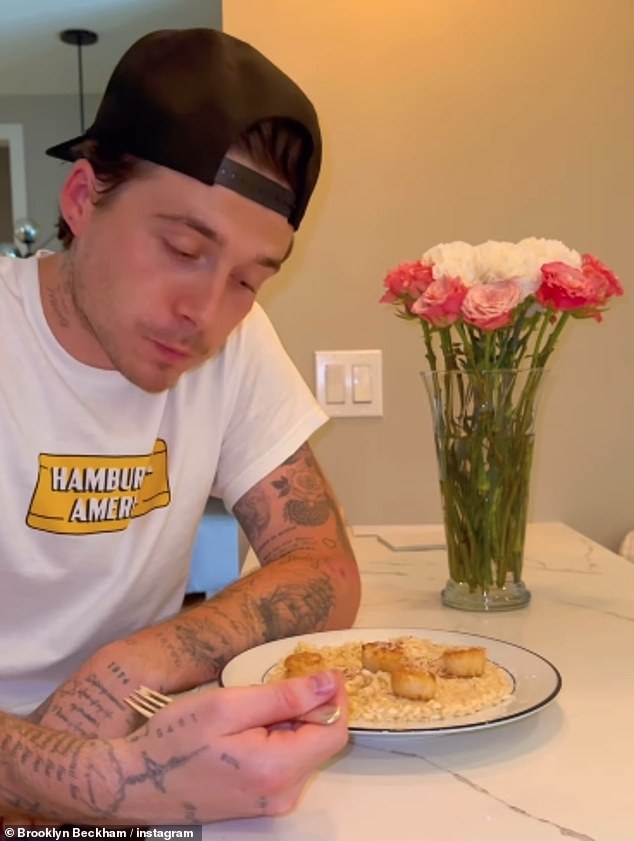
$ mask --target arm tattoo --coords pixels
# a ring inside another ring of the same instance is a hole
[[[161,631],[157,632],[157,640],[161,645],[164,651],[169,657],[174,667],[178,669],[182,666],[183,661],[182,650],[178,648],[168,634]]]
[[[240,764],[237,758],[225,752],[223,752],[220,757],[220,761],[229,766],[235,770],[240,770]]]
[[[192,662],[203,669],[209,679],[214,679],[220,672],[227,661],[227,652],[229,648],[229,641],[221,630],[221,624],[214,621],[218,615],[217,611],[209,624],[198,621],[193,622],[191,616],[187,620],[174,625],[174,631],[183,652]],[[212,637],[213,631],[217,639],[216,643]]]
[[[34,728],[29,724],[14,727],[12,732],[6,734],[2,742],[2,753],[24,767],[32,778],[46,777],[40,784],[43,790],[50,790],[53,783],[62,784],[67,790],[70,800],[88,807],[88,814],[108,817],[116,815],[121,801],[118,796],[113,799],[107,794],[108,786],[104,787],[102,770],[98,770],[93,761],[94,743],[64,733]],[[35,814],[41,814],[50,818],[59,816],[48,806],[25,796],[19,791],[13,791],[7,784],[0,787],[3,798],[13,807]],[[117,790],[122,789],[117,776],[121,772],[112,747],[104,748],[105,755],[101,764],[111,780],[114,774]]]
[[[297,525],[315,526],[322,525],[327,521],[330,511],[329,499],[326,493],[323,478],[307,445],[303,445],[291,458],[284,463],[285,470],[279,479],[273,480],[272,485],[278,492],[279,497],[289,497],[284,506],[284,517],[287,521]]]
[[[45,778],[39,783],[43,790],[48,790],[51,802],[56,798],[51,786],[58,784],[65,788],[67,801],[76,803],[77,815],[103,819],[118,819],[132,787],[146,784],[163,794],[167,792],[167,778],[170,772],[181,768],[202,752],[208,750],[206,743],[186,752],[174,752],[166,759],[156,760],[147,749],[140,753],[139,767],[132,772],[124,768],[112,744],[78,738],[69,734],[34,727],[27,722],[16,726],[2,738],[0,763],[9,767],[9,759],[22,766],[31,778]],[[68,818],[48,805],[14,790],[10,784],[0,784],[0,798],[13,808],[50,818]],[[195,714],[167,726],[170,733],[177,727],[197,726]],[[186,802],[183,806],[184,816],[189,822],[195,822],[195,808]],[[160,740],[165,734],[157,727],[155,737]]]
[[[263,533],[270,523],[270,507],[265,495],[261,490],[256,487],[244,495],[235,505],[234,510],[246,533],[250,536],[255,538]]]
[[[100,725],[105,719],[112,719],[115,712],[129,713],[127,708],[110,690],[95,673],[91,673],[80,679],[73,679],[59,689],[32,714],[35,717],[28,719],[38,723],[47,713],[51,728],[58,726],[67,732],[86,737],[93,737],[98,734]],[[111,672],[115,673],[124,684],[128,682],[122,669],[112,662],[108,667]]]
[[[266,640],[273,640],[290,634],[300,634],[323,629],[335,601],[334,587],[329,577],[323,574],[320,578],[313,580],[307,585],[280,584],[271,595],[255,602],[254,607],[264,624],[264,632]]]
[[[317,545],[306,528],[321,527],[328,523],[331,513],[334,514],[337,538],[343,538],[342,546],[347,547],[347,540],[337,505],[329,491],[327,483],[309,447],[306,443],[282,463],[269,479],[269,489],[265,488],[264,481],[247,492],[236,504],[233,510],[250,542],[258,553],[263,564],[292,551],[315,550]],[[294,545],[282,547],[280,540],[284,535],[291,536]],[[270,542],[273,556],[263,550]],[[276,506],[275,496],[281,503]]]
[[[198,817],[196,806],[194,804],[187,802],[183,803],[184,815],[184,820],[186,824],[200,825],[204,822]]]
[[[295,565],[294,559],[280,560],[280,564],[288,564],[289,578],[260,594],[256,579],[246,577],[236,585],[242,594],[238,604],[234,603],[234,595],[219,595],[184,614],[172,623],[173,643],[187,660],[196,666],[200,682],[216,678],[230,657],[239,649],[293,634],[308,632],[324,628],[335,601],[335,589],[329,575],[320,570],[318,561],[309,561],[309,568],[303,567],[299,576],[293,573]],[[225,599],[229,608],[224,609]]]
[[[87,737],[94,737],[98,735],[100,723],[107,719],[111,720],[116,712],[130,714],[126,707],[110,690],[96,673],[90,673],[80,678],[72,678],[58,689],[38,707],[25,718],[29,722],[39,724],[46,718],[46,726]],[[120,664],[113,661],[107,665],[108,672],[115,676],[118,682],[125,686],[129,683],[129,678]]]

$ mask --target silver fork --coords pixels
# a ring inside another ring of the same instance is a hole
[[[174,699],[146,686],[141,686],[123,700],[128,706],[148,719],[152,718],[154,714],[171,703]],[[301,722],[328,725],[334,724],[341,717],[341,710],[339,706],[323,705],[296,719]]]

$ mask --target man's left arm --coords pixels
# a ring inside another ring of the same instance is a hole
[[[360,580],[357,566],[347,535],[341,509],[307,442],[282,464],[243,495],[233,510],[260,562],[261,568],[237,581],[207,601],[190,608],[157,625],[145,628],[122,640],[116,641],[97,652],[51,699],[40,721],[55,729],[68,729],[70,721],[54,720],[60,716],[69,717],[67,689],[81,685],[84,670],[90,681],[106,685],[114,713],[105,724],[106,734],[99,725],[94,733],[113,736],[119,720],[126,733],[130,719],[119,710],[124,696],[141,682],[163,692],[177,692],[217,679],[225,663],[240,652],[267,641],[310,632],[347,627],[355,621],[360,599]],[[73,718],[81,717],[81,700],[74,699]],[[56,694],[64,704],[56,703]]]
[[[127,656],[131,656],[131,645],[144,659],[153,661],[153,684],[165,692],[179,691],[217,678],[226,662],[241,651],[271,640],[310,632],[351,626],[356,616],[360,599],[360,580],[357,566],[347,535],[340,507],[308,444],[304,444],[293,455],[254,486],[235,504],[234,512],[261,564],[261,568],[238,580],[210,599],[156,626],[141,630],[124,642]]]

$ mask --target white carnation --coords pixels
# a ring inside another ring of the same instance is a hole
[[[422,257],[422,263],[433,263],[432,273],[435,280],[445,276],[460,278],[464,286],[471,286],[477,282],[477,273],[473,246],[465,242],[457,241],[450,243],[442,243],[435,246],[424,253]]]
[[[524,271],[524,267],[520,265],[519,256],[515,244],[508,242],[488,241],[474,247],[477,274],[480,282],[487,283],[513,278]]]
[[[544,263],[560,261],[576,268],[580,267],[582,262],[580,254],[566,246],[561,241],[530,237],[515,243],[500,241],[487,241],[476,246],[460,241],[439,244],[431,248],[423,254],[422,263],[433,263],[432,273],[435,279],[447,276],[460,278],[466,287],[481,283],[492,283],[503,280],[513,280],[520,289],[522,299],[535,292],[541,280],[541,267]]]
[[[544,263],[553,262],[561,262],[579,269],[582,263],[581,255],[576,251],[569,248],[560,241],[533,237],[521,240],[516,246],[526,253],[531,255],[532,259],[538,264],[538,270]]]
[[[504,280],[513,280],[520,290],[521,300],[536,291],[540,281],[539,263],[529,248],[521,247],[517,244],[508,242],[487,241],[475,247],[476,263],[480,283],[492,283]]]

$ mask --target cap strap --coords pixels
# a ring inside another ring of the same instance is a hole
[[[228,188],[282,215],[288,219],[295,205],[295,197],[292,191],[273,180],[229,158],[223,158],[215,177],[214,183]]]

